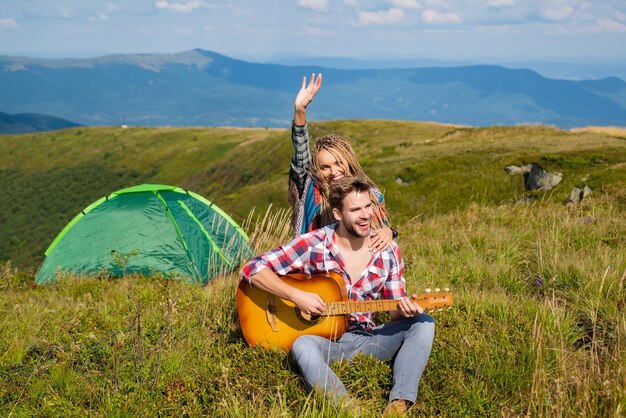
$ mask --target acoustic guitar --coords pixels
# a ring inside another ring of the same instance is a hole
[[[238,311],[240,324],[246,342],[251,345],[260,345],[266,348],[274,347],[289,350],[296,339],[302,335],[317,335],[333,340],[340,338],[348,327],[348,314],[362,312],[388,311],[397,309],[397,300],[379,300],[353,301],[348,299],[344,280],[338,273],[331,272],[311,275],[303,274],[290,274],[280,277],[284,282],[299,289],[319,294],[327,305],[324,314],[314,316],[303,314],[293,302],[275,296],[260,289],[251,286],[247,280],[241,280],[237,292]],[[427,312],[451,307],[453,298],[450,292],[441,293],[437,288],[435,293],[426,293],[412,299]]]

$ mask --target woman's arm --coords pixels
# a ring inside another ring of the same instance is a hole
[[[378,213],[377,216],[381,223],[381,227],[372,232],[370,239],[369,249],[373,252],[384,250],[390,245],[391,241],[397,238],[398,233],[394,229],[390,227],[390,222],[388,214],[385,208],[384,197],[381,191],[374,186],[371,191],[372,199],[377,198],[375,209]]]
[[[306,125],[306,109],[313,99],[321,86],[322,80],[322,75],[320,74],[316,77],[313,73],[309,85],[306,84],[306,77],[303,77],[303,81],[294,103],[294,117],[292,127],[292,143],[294,151],[291,161],[290,179],[294,182],[299,195],[302,195],[307,173],[311,160],[310,154],[308,133]]]

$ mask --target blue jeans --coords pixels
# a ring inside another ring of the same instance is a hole
[[[347,332],[340,339],[333,341],[314,335],[301,336],[294,342],[291,353],[310,389],[320,390],[338,402],[347,395],[346,388],[329,366],[336,361],[349,360],[359,353],[373,356],[380,360],[387,360],[394,357],[392,387],[389,400],[402,399],[415,402],[417,395],[418,384],[429,357],[434,336],[434,318],[428,314],[424,313],[419,315],[390,322],[376,327],[370,332]]]

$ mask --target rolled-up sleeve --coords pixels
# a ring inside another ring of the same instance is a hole
[[[242,268],[241,273],[242,278],[248,280],[251,284],[251,277],[266,268],[269,268],[278,275],[284,275],[288,273],[300,270],[304,264],[310,259],[310,255],[309,244],[304,236],[301,236],[290,242],[290,243],[269,251],[253,258]]]

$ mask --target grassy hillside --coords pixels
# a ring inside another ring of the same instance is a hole
[[[626,138],[623,130],[586,130],[568,132],[546,127],[496,127],[479,129],[419,123],[338,121],[311,125],[313,137],[332,131],[348,136],[370,176],[383,187],[406,263],[408,290],[420,293],[426,288],[449,287],[455,292],[455,308],[436,314],[436,339],[411,416],[623,416],[626,409]],[[351,410],[335,411],[321,398],[308,393],[286,353],[247,346],[242,338],[235,306],[236,273],[201,288],[157,277],[129,277],[121,279],[63,277],[48,287],[33,286],[32,269],[53,237],[77,212],[96,199],[119,188],[145,182],[175,184],[203,194],[242,221],[258,252],[275,246],[289,238],[285,193],[290,147],[288,130],[153,128],[149,129],[81,128],[50,133],[3,137],[0,141],[0,241],[0,347],[0,416],[251,416],[353,416]],[[386,403],[391,373],[389,364],[362,358],[358,366],[342,362],[334,367],[363,409],[363,416],[379,416]],[[538,161],[545,169],[564,173],[563,183],[531,204],[514,205],[525,193],[522,177],[505,175],[504,165]],[[583,185],[582,177],[595,192],[576,207],[563,205],[574,185]],[[254,216],[244,221],[254,206]]]
[[[51,240],[73,216],[92,202],[120,188],[142,183],[159,183],[177,185],[202,194],[241,221],[255,207],[262,213],[271,202],[275,207],[286,207],[286,184],[291,148],[288,130],[220,128],[103,128],[78,128],[48,133],[5,136],[0,141],[0,214],[0,260],[10,260],[21,269],[36,268]],[[311,134],[314,138],[329,132],[337,132],[350,139],[366,171],[383,188],[393,223],[402,226],[411,220],[447,213],[476,202],[492,205],[510,204],[525,195],[522,176],[507,176],[502,169],[507,165],[535,161],[548,170],[562,172],[565,178],[559,187],[541,198],[553,202],[566,200],[574,185],[583,186],[582,177],[597,194],[623,191],[626,184],[626,135],[623,130],[611,133],[588,131],[571,132],[538,126],[467,128],[436,124],[381,121],[337,121],[311,124]]]
[[[436,339],[411,416],[554,416],[620,417],[626,407],[626,288],[626,219],[623,208],[609,195],[599,195],[572,210],[550,201],[524,206],[476,204],[404,226],[399,240],[406,259],[408,290],[450,286],[455,293],[455,308],[436,315]],[[245,346],[238,323],[235,303],[236,273],[202,288],[160,278],[131,277],[117,280],[67,277],[48,287],[34,287],[30,279],[6,265],[0,271],[0,308],[5,313],[0,319],[0,416],[222,416],[227,417],[354,416],[351,410],[335,411],[321,398],[309,394],[289,358],[283,352]],[[390,365],[362,357],[358,366],[344,362],[333,366],[368,417],[380,416],[390,388]],[[285,212],[273,212],[265,223],[257,223],[252,238],[259,251],[287,239],[288,231],[275,227],[286,219]]]

